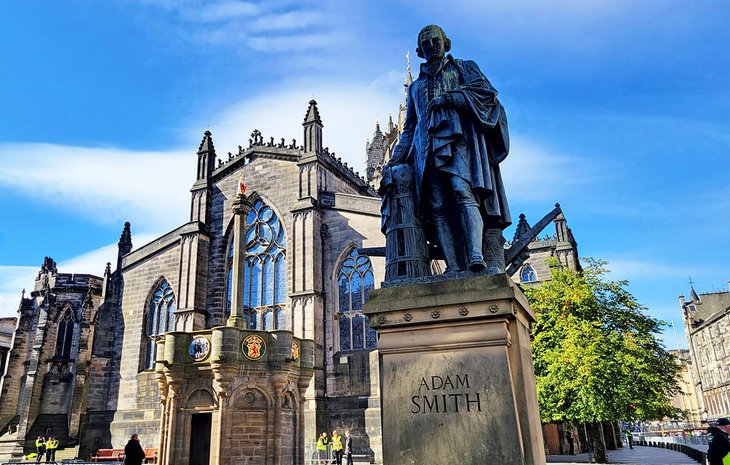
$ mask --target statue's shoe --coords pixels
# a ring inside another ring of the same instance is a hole
[[[487,266],[485,262],[481,256],[473,256],[470,261],[468,266],[471,271],[475,272],[479,272],[485,269]]]

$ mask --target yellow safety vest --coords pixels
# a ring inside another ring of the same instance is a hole
[[[52,450],[57,449],[59,442],[58,440],[54,439],[47,443],[47,449],[48,449]]]
[[[317,442],[317,449],[320,450],[326,450],[329,442],[327,438],[320,437]]]
[[[333,444],[332,446],[334,451],[342,450],[343,447],[342,442],[342,438],[341,434],[336,436],[332,436],[332,440]]]
[[[43,441],[37,439],[35,443],[36,447],[38,448],[44,446],[44,445]]]

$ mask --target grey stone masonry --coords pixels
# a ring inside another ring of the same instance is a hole
[[[101,298],[102,279],[91,275],[58,273],[55,262],[47,256],[29,298],[22,297],[18,313],[18,325],[16,329],[5,375],[2,382],[2,402],[0,406],[0,421],[3,431],[13,433],[2,438],[16,442],[16,453],[33,449],[36,434],[53,435],[63,444],[78,438],[80,423],[88,394],[85,388],[89,379],[88,366],[91,356],[91,340],[94,330],[92,311],[99,305]],[[1,461],[14,457],[0,457]]]

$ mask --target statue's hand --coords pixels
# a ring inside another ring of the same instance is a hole
[[[450,96],[447,92],[443,94],[438,96],[432,99],[429,103],[427,108],[429,112],[442,108],[447,108],[450,104]]]

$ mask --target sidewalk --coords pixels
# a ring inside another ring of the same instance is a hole
[[[634,446],[633,450],[625,447],[612,451],[608,450],[609,458],[609,463],[614,464],[669,465],[701,465],[683,453],[661,448],[638,446]],[[574,456],[566,455],[552,455],[547,457],[547,462],[558,465],[566,465],[576,463],[591,463],[587,454],[579,454]]]

